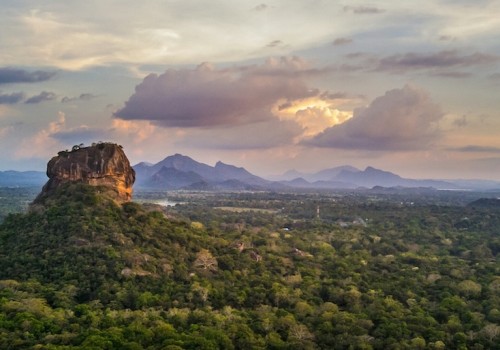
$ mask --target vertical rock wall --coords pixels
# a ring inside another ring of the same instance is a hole
[[[100,143],[87,147],[76,148],[71,151],[63,151],[59,152],[58,156],[52,158],[47,165],[47,175],[49,179],[34,203],[40,202],[56,190],[58,186],[70,182],[79,182],[94,186],[104,186],[112,190],[111,192],[116,194],[114,199],[119,202],[131,201],[132,187],[135,180],[135,171],[131,166],[121,146],[111,143]]]

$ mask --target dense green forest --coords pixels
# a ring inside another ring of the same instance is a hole
[[[0,223],[9,213],[18,213],[26,210],[35,197],[38,192],[40,191],[40,187],[0,187]]]
[[[500,208],[493,206],[466,206],[459,194],[428,198],[419,194],[311,194],[243,193],[210,195],[201,193],[181,193],[172,199],[185,204],[167,208],[149,204],[127,203],[121,206],[101,195],[99,188],[73,184],[61,188],[57,194],[28,212],[7,215],[0,226],[0,349],[449,349],[500,349]],[[155,194],[142,194],[143,202]]]

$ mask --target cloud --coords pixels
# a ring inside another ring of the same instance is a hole
[[[500,147],[483,146],[475,145],[470,145],[466,146],[452,149],[451,150],[462,152],[473,153],[500,153]]]
[[[468,125],[468,123],[466,115],[462,115],[462,116],[457,118],[453,121],[453,125],[455,125],[457,127],[464,127]]]
[[[353,116],[350,111],[342,111],[342,106],[346,104],[356,103],[357,98],[353,97],[349,97],[346,93],[341,92],[335,93],[325,92],[313,97],[304,99],[300,99],[283,103],[277,103],[273,109],[273,114],[277,116],[282,120],[290,120],[295,122],[302,127],[303,131],[299,139],[310,137],[319,133],[332,126],[342,123]]]
[[[500,73],[498,72],[494,73],[493,73],[487,77],[490,79],[493,80],[500,80]]]
[[[270,48],[279,47],[277,46],[282,46],[283,44],[284,43],[280,40],[273,40],[273,41],[266,45],[266,47]]]
[[[385,12],[385,10],[376,7],[366,6],[344,6],[344,12],[351,12],[355,14],[376,14]]]
[[[44,91],[39,94],[31,97],[26,100],[25,103],[28,104],[35,104],[40,103],[45,101],[49,101],[53,100],[57,98],[57,96],[55,93],[51,92]]]
[[[328,107],[316,107],[309,107],[297,111],[294,118],[299,124],[304,126],[305,129],[304,136],[312,136],[317,134],[332,126],[341,124],[350,118],[352,114]]]
[[[344,99],[350,99],[350,98],[347,93],[343,92],[338,92],[332,93],[328,92],[324,92],[319,96],[323,99],[331,100]]]
[[[20,92],[15,92],[17,93],[5,94],[0,94],[0,104],[14,104],[18,103],[23,100],[25,96],[24,93]]]
[[[255,11],[259,11],[258,12],[267,10],[269,7],[269,6],[263,3],[260,4],[255,7],[254,8]]]
[[[411,70],[442,68],[447,69],[454,67],[466,67],[489,64],[499,61],[500,57],[496,55],[486,54],[478,52],[466,55],[458,53],[457,51],[451,50],[449,51],[442,51],[435,53],[416,53],[412,52],[404,54],[399,54],[386,57],[379,60],[376,70],[381,71],[387,71],[399,73]]]
[[[169,70],[160,75],[150,74],[136,87],[135,92],[128,100],[123,108],[115,112],[115,117],[126,120],[148,120],[165,127],[209,127],[242,125],[266,120],[273,105],[280,99],[291,100],[317,95],[319,91],[309,89],[304,78],[319,73],[315,70],[308,69],[306,62],[297,57],[270,58],[262,65],[240,66],[223,69],[217,69],[210,64],[204,63],[193,69]]]
[[[107,130],[95,128],[91,128],[85,125],[80,126],[72,129],[66,130],[59,130],[50,134],[50,137],[67,144],[78,144],[82,143],[86,144],[100,140],[106,139],[106,136],[110,134]]]
[[[349,38],[341,37],[335,39],[332,44],[335,46],[345,45],[350,44],[353,42],[353,39]]]
[[[66,122],[66,115],[62,112],[58,112],[58,117],[57,121],[50,122],[48,126],[35,134],[22,140],[21,140],[19,148],[15,152],[15,156],[19,158],[24,158],[28,159],[33,158],[42,158],[46,159],[50,153],[54,153],[60,150],[62,146],[59,141],[58,141],[50,136],[64,129]]]
[[[283,146],[290,145],[295,142],[295,138],[299,137],[303,134],[304,130],[298,123],[292,120],[280,120],[277,118],[271,118],[268,120],[248,125],[241,125],[213,130],[197,130],[192,132],[188,132],[182,141],[178,142],[178,145],[190,147],[210,149],[248,150],[255,149],[268,149]]]
[[[5,65],[52,67],[67,70],[79,70],[99,66],[161,64],[179,65],[194,64],[200,57],[213,62],[232,62],[262,58],[262,46],[277,38],[286,43],[293,43],[294,51],[310,48],[325,39],[324,32],[344,28],[345,19],[332,23],[331,14],[339,5],[335,3],[325,3],[321,6],[305,6],[299,3],[280,2],[271,4],[258,2],[252,3],[237,1],[220,3],[215,7],[205,8],[189,2],[158,3],[154,6],[134,7],[134,2],[128,1],[117,13],[108,2],[99,3],[92,9],[82,3],[67,3],[49,4],[40,9],[17,1],[15,5],[7,5],[0,17],[8,31],[0,39],[0,47],[6,49],[0,55]],[[304,31],[303,23],[314,21],[314,25]],[[187,12],[193,21],[182,20]],[[277,12],[270,22],[270,12]],[[139,22],[138,18],[149,18]]]
[[[135,144],[139,144],[148,139],[154,134],[157,128],[148,121],[130,121],[118,119],[113,119],[112,124],[112,128],[110,131],[118,135],[122,135],[129,140],[130,140]]]
[[[39,70],[31,72],[26,71],[26,70],[10,68],[0,68],[0,84],[17,83],[31,83],[42,82],[48,80],[52,78],[56,75],[56,72],[50,71],[43,71]]]
[[[99,97],[98,96],[88,93],[83,93],[76,97],[70,97],[64,96],[61,100],[62,103],[66,103],[80,100],[81,101],[88,101],[97,97]]]
[[[357,52],[345,55],[347,61],[336,66],[336,71],[357,71],[390,73],[399,74],[411,72],[423,72],[430,76],[458,79],[470,77],[479,68],[494,67],[495,63],[500,62],[500,55],[478,52],[466,53],[455,50],[444,50],[436,52],[412,52],[402,53],[386,56],[382,56],[375,54]]]
[[[438,76],[447,78],[458,79],[466,78],[471,76],[472,75],[470,72],[450,71],[445,71],[441,72],[438,72],[431,75],[436,76]]]
[[[438,39],[441,41],[452,41],[456,40],[456,38],[452,36],[448,35],[440,35]]]
[[[11,131],[12,127],[0,127],[0,137],[4,137],[7,133]]]
[[[349,149],[378,150],[408,150],[423,149],[438,138],[437,122],[444,116],[438,105],[434,103],[428,94],[420,88],[411,85],[407,85],[400,89],[389,90],[384,95],[377,98],[366,108],[355,110],[352,118],[341,124],[329,128],[303,143],[311,146]]]

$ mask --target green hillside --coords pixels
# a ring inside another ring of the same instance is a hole
[[[402,208],[396,213],[393,206],[382,205],[336,204],[338,211],[351,212],[359,209],[371,220],[368,225],[327,223],[315,219],[291,222],[274,212],[234,212],[193,206],[191,218],[201,222],[166,217],[162,210],[133,203],[118,205],[103,194],[104,189],[74,184],[61,188],[41,206],[33,207],[29,213],[9,215],[0,226],[0,349],[414,349],[500,349],[500,287],[498,213],[489,209],[420,207]]]

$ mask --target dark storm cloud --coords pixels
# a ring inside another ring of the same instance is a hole
[[[335,46],[337,46],[350,44],[354,41],[350,38],[346,38],[342,37],[340,38],[336,38],[333,42],[332,44]]]
[[[407,85],[401,89],[388,90],[385,95],[377,98],[366,108],[355,110],[353,117],[342,124],[331,127],[304,143],[311,146],[350,149],[379,150],[411,150],[424,148],[438,137],[436,123],[442,118],[443,114],[439,106],[433,102],[429,95],[422,89]]]
[[[357,14],[377,14],[385,12],[385,10],[376,7],[370,6],[345,6],[344,9],[345,12],[351,12]]]
[[[51,92],[44,91],[39,94],[31,97],[24,102],[27,104],[35,104],[47,101],[49,101],[53,100],[57,98],[57,96],[55,93]]]
[[[0,94],[0,104],[14,104],[18,103],[23,100],[25,96],[24,93],[20,92],[15,92],[17,93],[5,94]]]
[[[39,70],[31,72],[22,69],[6,68],[0,68],[0,84],[17,83],[31,83],[42,82],[48,80],[52,78],[56,75],[56,72],[50,71],[43,71]]]
[[[68,97],[66,96],[61,99],[62,104],[63,103],[66,103],[80,100],[81,101],[88,101],[97,97],[98,96],[88,93],[83,93],[76,97]]]
[[[380,59],[376,70],[383,71],[401,72],[418,69],[446,68],[457,67],[465,67],[489,64],[499,61],[499,56],[477,52],[470,54],[461,54],[456,51],[453,50],[449,51],[443,51],[435,53],[410,53],[393,55]]]
[[[135,92],[120,110],[115,113],[115,117],[127,120],[149,120],[158,125],[169,127],[206,127],[242,125],[267,120],[272,107],[279,99],[290,100],[315,96],[320,92],[308,88],[305,81],[306,77],[319,73],[315,70],[310,70],[304,61],[296,57],[269,58],[264,64],[258,65],[233,67],[225,69],[217,69],[205,62],[194,69],[168,70],[160,75],[150,74],[136,87]]]

